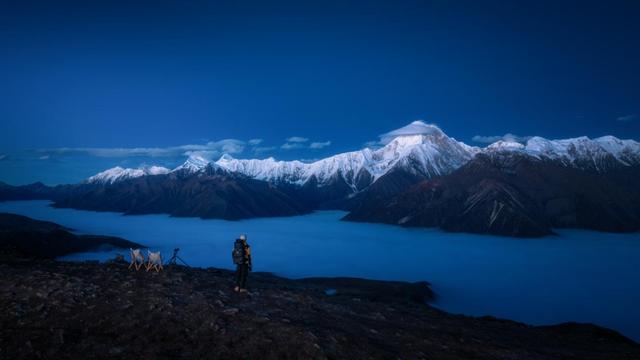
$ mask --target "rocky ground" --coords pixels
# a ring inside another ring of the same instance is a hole
[[[172,267],[160,273],[130,271],[125,263],[80,263],[4,258],[0,263],[0,359],[48,358],[53,359],[80,358],[194,359],[207,358],[279,359],[353,359],[368,358],[403,359],[640,359],[640,346],[615,332],[591,325],[569,324],[547,327],[536,327],[505,320],[451,315],[423,303],[431,294],[426,283],[409,284],[362,281],[355,279],[330,279],[290,280],[267,274],[251,274],[251,294],[240,295],[232,292],[233,274],[227,270]]]

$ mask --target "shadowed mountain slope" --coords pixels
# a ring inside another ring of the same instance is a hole
[[[563,166],[554,161],[542,160],[524,154],[512,153],[478,154],[472,161],[449,175],[425,181],[396,195],[369,195],[347,216],[345,220],[380,222],[409,226],[440,227],[445,230],[513,236],[540,236],[550,234],[553,227],[582,228],[605,231],[636,231],[640,229],[640,191],[634,184],[640,173],[638,167],[625,167],[603,173]]]

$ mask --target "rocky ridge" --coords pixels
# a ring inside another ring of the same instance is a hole
[[[427,305],[430,294],[425,283],[412,284],[376,282],[362,282],[357,279],[324,279],[290,280],[263,273],[253,273],[250,278],[250,293],[242,296],[232,291],[233,274],[228,270],[169,267],[162,273],[129,271],[126,263],[114,262],[106,264],[23,260],[13,259],[0,262],[0,356],[13,359],[130,358],[187,359],[195,358],[324,359],[374,359],[378,358],[431,359],[640,359],[640,345],[613,331],[589,324],[565,324],[541,327],[487,317],[477,318],[449,314]],[[396,290],[393,297],[377,297],[381,293],[390,293],[389,286]]]

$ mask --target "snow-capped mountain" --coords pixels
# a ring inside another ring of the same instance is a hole
[[[171,171],[174,172],[181,172],[183,171],[189,173],[194,173],[203,170],[211,161],[202,156],[198,154],[194,154],[189,156],[187,160],[182,164]]]
[[[118,166],[99,173],[87,179],[87,183],[111,184],[115,182],[132,178],[135,178],[147,175],[153,175],[166,174],[170,172],[170,170],[164,167],[157,166],[153,166],[137,168],[123,168]]]
[[[523,151],[526,146],[522,144],[514,141],[499,140],[487,146],[483,151],[486,152],[502,152],[519,151]]]
[[[640,165],[640,143],[633,140],[622,140],[612,136],[605,136],[594,139],[584,137],[556,140],[549,140],[538,136],[530,138],[525,144],[509,141],[498,141],[482,150],[487,153],[498,152],[520,152],[542,160],[547,160],[559,162],[563,165],[588,170],[593,170],[602,172],[620,166]]]
[[[460,167],[472,158],[480,149],[476,147],[471,147],[448,136],[435,125],[429,125],[417,120],[406,127],[394,131],[399,134],[381,148],[372,153],[372,161],[368,167],[376,180],[393,169],[402,169],[418,175],[422,175],[428,178],[446,174]],[[414,131],[402,130],[407,128]]]
[[[308,164],[298,161],[277,161],[272,157],[265,159],[236,159],[225,153],[215,164],[229,171],[240,173],[259,180],[272,181],[281,181],[291,183],[299,184],[303,182],[304,174],[306,168]]]
[[[381,147],[337,154],[311,163],[265,159],[237,159],[225,154],[215,162],[195,152],[181,165],[172,170],[156,166],[136,169],[112,168],[89,178],[84,184],[50,188],[42,185],[31,188],[3,189],[5,198],[54,199],[57,206],[104,211],[119,211],[127,213],[167,213],[177,216],[235,219],[263,216],[298,215],[317,209],[334,209],[349,210],[346,220],[384,222],[412,226],[439,226],[448,230],[516,236],[540,236],[550,233],[552,227],[572,227],[611,231],[638,231],[640,192],[635,184],[640,172],[640,142],[607,136],[592,139],[585,137],[557,140],[533,137],[524,142],[501,140],[482,148],[469,146],[446,135],[439,127],[418,121],[381,136]],[[150,179],[142,176],[168,174]]]
[[[632,140],[621,140],[612,136],[605,136],[594,139],[585,137],[557,140],[550,140],[540,137],[532,137],[524,143],[500,140],[481,149],[456,140],[446,135],[439,127],[419,121],[414,121],[406,126],[380,136],[383,147],[376,149],[366,148],[362,150],[338,154],[310,163],[298,161],[278,161],[271,157],[266,159],[236,159],[226,154],[214,162],[199,154],[192,154],[183,164],[171,171],[187,174],[202,172],[206,169],[240,174],[263,181],[298,185],[313,184],[319,188],[338,183],[356,192],[367,187],[385,175],[398,170],[408,173],[418,178],[429,178],[448,174],[462,166],[479,153],[491,154],[516,152],[544,160],[558,162],[564,165],[589,170],[604,171],[621,166],[640,165],[640,143]],[[112,183],[119,180],[157,173],[168,173],[167,168],[157,167],[138,169],[125,169],[117,167],[91,177],[88,182]]]
[[[305,163],[298,161],[277,161],[272,158],[261,160],[254,159],[248,160],[235,159],[227,155],[219,159],[216,164],[232,172],[238,172],[257,179],[274,182],[284,182],[302,185],[314,178],[318,186],[327,185],[339,178],[345,181],[352,189],[357,190],[363,186],[363,179],[369,179],[364,185],[368,185],[393,170],[401,169],[411,173],[429,178],[435,176],[446,174],[461,166],[473,157],[481,149],[467,145],[449,137],[436,126],[416,121],[403,128],[396,130],[397,134],[381,148],[374,150],[368,148],[358,151],[339,154],[311,163]]]

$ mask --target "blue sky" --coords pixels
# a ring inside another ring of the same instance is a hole
[[[508,134],[557,138],[611,134],[623,138],[640,138],[640,2],[633,1],[590,4],[586,2],[382,1],[255,2],[195,1],[70,1],[25,1],[0,3],[0,97],[0,180],[16,184],[40,180],[49,183],[75,182],[109,166],[176,165],[193,149],[228,152],[240,157],[275,157],[281,159],[313,159],[361,147],[381,134],[418,119],[438,124],[447,134],[475,146]]]

